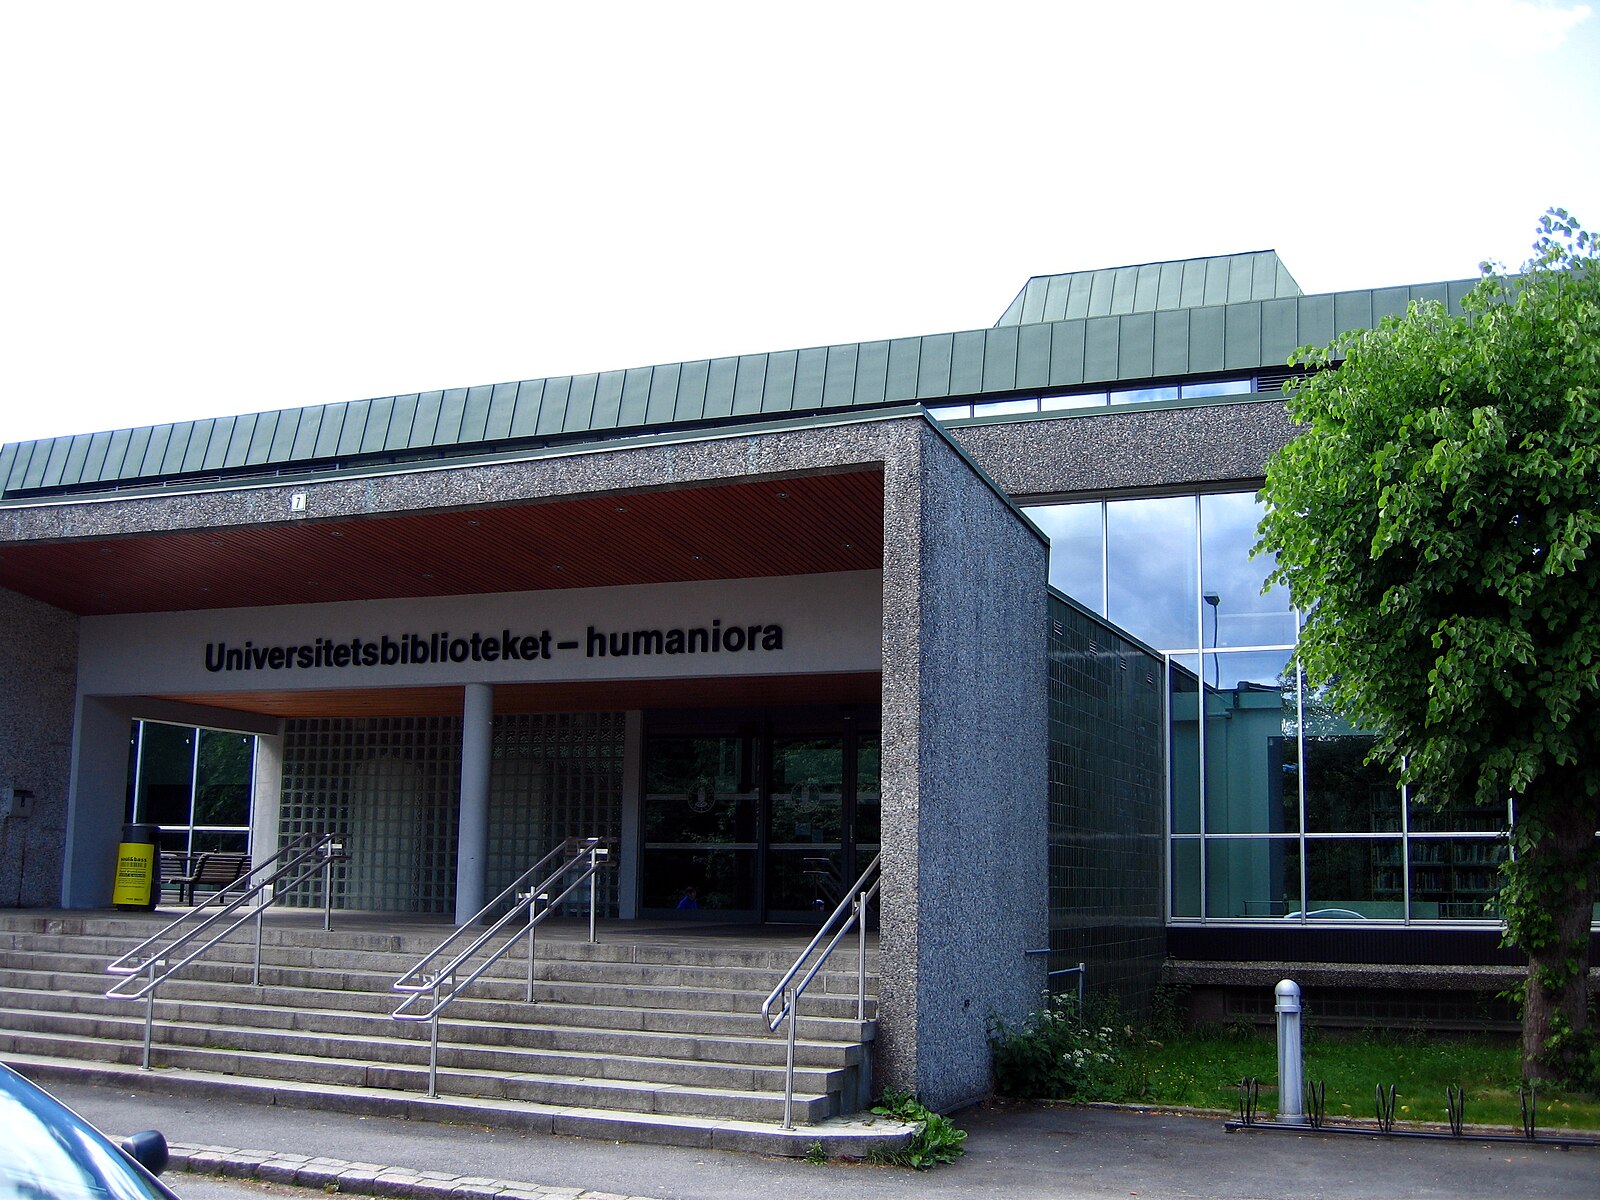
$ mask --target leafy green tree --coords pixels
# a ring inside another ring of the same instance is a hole
[[[1435,303],[1416,303],[1375,330],[1343,333],[1324,349],[1302,348],[1291,361],[1313,372],[1290,391],[1289,412],[1306,429],[1268,463],[1259,546],[1277,554],[1275,575],[1309,614],[1298,653],[1310,679],[1324,684],[1337,709],[1378,735],[1373,754],[1437,806],[1514,803],[1511,861],[1505,865],[1499,901],[1508,941],[1527,953],[1523,1049],[1525,1075],[1581,1082],[1594,1071],[1586,1002],[1591,923],[1600,867],[1600,475],[1600,268],[1596,239],[1561,209],[1542,217],[1532,260],[1510,277],[1488,264],[1457,317]]]

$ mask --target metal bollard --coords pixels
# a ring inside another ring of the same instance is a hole
[[[1293,980],[1284,980],[1275,985],[1279,1096],[1278,1123],[1299,1125],[1306,1123],[1302,1100],[1303,1084],[1301,1026],[1301,998],[1299,986]]]

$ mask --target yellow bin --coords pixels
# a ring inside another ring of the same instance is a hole
[[[114,906],[122,910],[153,910],[159,897],[159,827],[153,825],[132,824],[123,826],[122,840],[118,848],[112,898]]]

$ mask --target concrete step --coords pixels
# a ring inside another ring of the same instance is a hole
[[[691,963],[645,964],[540,958],[535,961],[534,979],[552,982],[737,993],[764,999],[781,976],[768,971]],[[397,960],[402,966],[374,965],[371,955],[299,948],[289,955],[270,954],[263,948],[262,977],[286,986],[337,987],[346,990],[387,991],[411,961]],[[116,957],[109,951],[84,953],[65,948],[33,947],[0,950],[0,970],[53,970],[84,973],[102,971]],[[186,978],[241,981],[253,974],[254,944],[222,943],[181,970]],[[808,996],[856,996],[859,984],[855,972],[820,972],[808,990]],[[528,971],[525,957],[497,962],[483,978],[486,987],[499,982],[524,982]]]
[[[781,973],[793,964],[796,951],[775,949],[643,944],[634,942],[596,943],[541,937],[536,946],[539,961],[630,964],[637,966],[694,967]],[[374,971],[402,974],[443,938],[432,937],[275,928],[269,925],[263,930],[262,959],[301,966],[363,958]],[[31,932],[12,923],[0,926],[0,951],[20,949],[31,951],[81,953],[110,961],[133,949],[157,930],[136,925],[124,932],[108,930]],[[254,953],[254,926],[247,925],[235,931],[216,950],[248,956]],[[855,958],[852,947],[841,947],[828,974],[853,974]],[[868,951],[868,974],[877,975],[878,951],[874,948]],[[510,953],[513,960],[526,962],[520,945]],[[494,949],[507,939],[499,936],[488,944]]]
[[[538,941],[533,1003],[526,1002],[526,961],[519,946],[452,1004],[440,1026],[439,1090],[477,1104],[546,1107],[553,1113],[615,1113],[647,1123],[651,1138],[701,1137],[696,1121],[773,1122],[782,1118],[785,1040],[768,1032],[758,1007],[797,953],[796,944],[748,945],[675,933],[591,944],[569,931]],[[160,1070],[296,1092],[425,1094],[429,1048],[426,1023],[396,1022],[389,1017],[404,996],[390,985],[449,930],[425,928],[328,933],[305,924],[267,924],[260,949],[262,987],[249,984],[256,951],[253,927],[216,946],[161,986],[155,1006],[153,1060]],[[103,995],[118,979],[103,968],[160,926],[148,917],[0,914],[0,1053],[83,1069],[125,1070],[142,1059],[145,1005]],[[866,1103],[876,1001],[869,995],[867,1020],[858,1019],[854,959],[844,955],[845,970],[821,972],[803,1004],[796,1058],[795,1120],[815,1123]],[[619,1128],[616,1117],[590,1118],[596,1128]]]
[[[31,1078],[43,1082],[70,1080],[173,1094],[192,1101],[217,1096],[248,1096],[260,1102],[303,1109],[499,1127],[525,1132],[802,1157],[816,1144],[830,1157],[865,1157],[873,1148],[898,1149],[912,1137],[915,1128],[879,1118],[834,1118],[785,1130],[775,1123],[565,1107],[457,1096],[428,1097],[417,1093],[373,1088],[291,1085],[200,1071],[146,1071],[115,1063],[91,1063],[18,1053],[6,1058]]]
[[[746,1036],[730,1035],[720,1023],[715,1031],[693,1035],[542,1022],[539,1006],[521,1011],[522,1020],[508,1021],[504,1007],[494,1006],[491,1017],[468,1017],[468,1008],[458,1003],[442,1022],[452,1043],[554,1050],[592,1055],[612,1053],[658,1057],[680,1056],[750,1066],[776,1066],[785,1060],[784,1038],[762,1032]],[[298,1032],[421,1039],[427,1037],[424,1023],[392,1021],[387,1010],[354,1011],[351,1007],[325,1008],[269,1004],[247,1008],[249,1028]],[[47,978],[41,986],[12,986],[4,994],[3,1022],[13,1029],[50,1029],[50,1019],[71,1014],[120,1020],[143,1016],[143,1002],[109,999],[97,993],[51,990]],[[225,1028],[239,1023],[241,1006],[237,1001],[157,999],[156,1010],[158,1029],[170,1022]],[[847,1067],[859,1064],[865,1051],[860,1037],[831,1040],[806,1036],[796,1040],[797,1063],[808,1066]]]
[[[439,1064],[451,1069],[502,1074],[529,1074],[757,1092],[781,1091],[784,1083],[783,1063],[741,1063],[683,1054],[681,1044],[660,1055],[629,1053],[618,1047],[606,1053],[501,1044],[477,1040],[470,1035],[492,1033],[490,1027],[460,1028],[450,1024],[440,1030]],[[234,1051],[254,1055],[274,1055],[292,1060],[330,1060],[413,1067],[426,1065],[428,1050],[426,1027],[370,1020],[364,1029],[336,1032],[274,1029],[238,1024],[221,1026],[164,1018],[154,1032],[152,1054],[165,1059],[169,1049]],[[89,1057],[99,1042],[139,1043],[142,1055],[143,1013],[34,1013],[0,1008],[0,1028],[14,1033],[72,1039]],[[840,1093],[847,1084],[848,1064],[832,1067],[796,1064],[796,1087],[813,1094]]]
[[[159,998],[241,1003],[237,988],[248,988],[254,993],[248,1001],[264,1005],[347,1007],[365,1011],[392,1013],[407,994],[391,991],[389,977],[358,972],[301,971],[262,967],[260,989],[251,984],[252,970],[248,963],[214,962],[202,959],[188,965],[159,987]],[[759,1008],[767,993],[720,988],[634,983],[582,982],[535,978],[534,1001],[635,1009],[654,1007],[704,1015],[710,1022],[729,1021],[741,1026],[759,1021]],[[59,954],[27,955],[27,968],[0,964],[0,981],[12,986],[71,993],[102,994],[120,983],[126,993],[140,986],[133,977],[91,973],[92,963]],[[453,1005],[452,1015],[464,1005],[526,1004],[526,977],[514,979],[486,977],[474,983]],[[850,994],[807,992],[801,1006],[804,1019],[838,1020],[857,1025],[858,1002],[853,982]],[[494,1011],[467,1010],[470,1019],[493,1019]],[[867,997],[867,1019],[876,1018],[876,998]]]
[[[578,1030],[588,1037],[565,1038],[571,1045],[552,1045],[565,1030],[446,1022],[440,1030],[440,1061],[457,1066],[509,1072],[584,1075],[686,1085],[733,1086],[757,1091],[783,1087],[784,1045],[773,1037],[765,1043],[737,1042],[728,1038],[617,1037],[606,1030]],[[338,1020],[339,1014],[299,1013],[293,1028],[240,1023],[241,1013],[226,1021],[197,1020],[159,1008],[151,1046],[195,1046],[329,1058],[419,1064],[427,1059],[427,1025],[370,1018]],[[0,1008],[0,1030],[74,1038],[88,1049],[96,1042],[143,1042],[143,1010],[53,1011],[14,1007],[15,994],[7,994],[7,1008]],[[847,1046],[808,1045],[795,1047],[795,1078],[805,1078],[808,1091],[839,1091],[846,1085],[844,1073],[862,1060]],[[317,1029],[317,1024],[339,1024],[339,1029]]]
[[[536,984],[532,1006],[527,1004],[523,985],[485,985],[467,992],[447,1008],[445,1021],[522,1022],[644,1030],[688,1036],[765,1037],[768,1031],[756,996],[711,992]],[[188,979],[181,975],[158,986],[157,1005],[208,1003],[235,1010],[244,1005],[259,1010],[326,1010],[388,1018],[404,998],[398,993],[322,988],[251,987],[246,979],[225,982]],[[876,1003],[869,1001],[867,1020],[857,1020],[855,999],[807,995],[800,1004],[803,1037],[813,1041],[871,1041]],[[0,983],[8,989],[54,997],[57,1005],[76,1006],[83,999],[101,1000],[118,977],[52,972],[10,972],[0,972]],[[105,999],[107,1004],[142,1005],[143,1000]]]
[[[539,1071],[501,1070],[469,1064],[452,1065],[446,1046],[441,1046],[436,1090],[447,1094],[575,1107],[769,1121],[782,1120],[783,1092],[758,1092],[709,1084],[661,1082],[637,1079],[553,1074]],[[285,1051],[164,1043],[152,1049],[152,1066],[314,1086],[366,1087],[426,1093],[429,1079],[424,1046],[418,1063],[361,1060]],[[98,1036],[19,1032],[0,1028],[0,1054],[42,1056],[57,1060],[83,1060],[137,1067],[143,1057],[141,1042],[106,1037],[110,1023],[101,1023]],[[794,1119],[810,1122],[837,1115],[839,1095],[800,1091],[803,1077],[797,1072]],[[142,1023],[132,1022],[125,1032],[142,1036]]]

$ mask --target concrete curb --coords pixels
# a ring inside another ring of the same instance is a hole
[[[224,1147],[174,1144],[169,1147],[169,1171],[213,1175],[398,1200],[656,1200],[649,1197],[472,1176],[281,1152]]]

